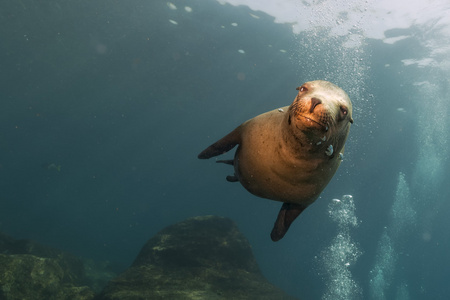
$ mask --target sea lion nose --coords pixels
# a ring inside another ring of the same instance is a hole
[[[312,99],[311,97],[310,113],[312,113],[317,105],[321,104],[323,102],[319,99],[314,97]]]

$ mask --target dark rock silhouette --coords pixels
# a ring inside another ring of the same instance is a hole
[[[164,229],[146,243],[130,268],[108,284],[98,298],[104,300],[151,299],[295,299],[271,284],[263,277],[253,256],[251,248],[247,240],[230,219],[212,216],[192,218],[168,227]]]

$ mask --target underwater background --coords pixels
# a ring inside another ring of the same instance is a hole
[[[297,21],[284,22],[267,11],[213,0],[132,1],[7,0],[0,3],[0,230],[16,238],[28,238],[93,260],[108,260],[126,268],[131,263],[147,240],[165,227],[193,216],[216,215],[232,218],[248,239],[261,270],[268,280],[291,295],[304,299],[446,299],[450,293],[450,235],[449,139],[450,73],[450,5],[444,1],[417,1],[412,4],[379,2],[377,11],[370,1],[286,1]],[[284,239],[274,244],[268,237],[282,203],[254,197],[238,184],[230,184],[224,178],[232,172],[231,167],[196,159],[199,152],[246,120],[266,111],[290,104],[296,96],[296,87],[308,80],[326,79],[343,88],[352,99],[354,120],[341,167],[319,199],[294,222]],[[415,5],[426,7],[420,14],[407,16],[408,24],[398,21],[403,12]]]

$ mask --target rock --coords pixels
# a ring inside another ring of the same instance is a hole
[[[146,243],[130,268],[107,285],[98,299],[107,300],[150,299],[296,299],[289,296],[271,284],[263,277],[253,256],[251,248],[247,240],[230,219],[212,216],[192,218],[168,227],[164,229]]]
[[[28,254],[41,258],[50,258],[55,260],[66,272],[66,276],[75,283],[79,284],[85,281],[83,263],[81,259],[67,252],[40,244],[31,240],[23,239],[15,239],[3,233],[0,233],[0,253],[9,255]]]
[[[31,299],[35,300],[54,299],[63,299],[86,300],[93,299],[94,295],[93,291],[86,286],[76,286],[71,282],[70,273],[61,266],[56,259],[38,257],[33,255],[24,254],[14,255],[8,255],[0,254],[0,299],[10,300],[17,299]]]
[[[88,280],[85,275],[83,262],[78,258],[66,252],[45,246],[29,240],[17,240],[0,232],[0,299],[10,300],[21,299],[46,300],[59,299],[89,300],[94,298],[94,292],[85,284]]]

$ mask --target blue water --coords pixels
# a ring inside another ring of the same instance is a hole
[[[22,0],[1,2],[0,11],[0,230],[17,238],[28,238],[89,258],[112,261],[124,267],[128,266],[148,239],[166,226],[193,216],[210,214],[231,217],[249,240],[262,271],[270,281],[292,295],[306,299],[447,299],[450,291],[449,186],[449,81],[448,58],[441,57],[438,65],[405,65],[403,59],[420,59],[430,51],[425,42],[439,27],[390,30],[390,36],[408,33],[410,37],[392,44],[369,38],[355,48],[345,48],[346,36],[336,36],[321,30],[293,33],[290,24],[275,24],[272,17],[243,6],[222,5],[212,0],[171,1],[178,9],[171,9],[165,1],[46,1]],[[199,152],[246,120],[266,111],[290,104],[296,95],[295,87],[314,79],[328,79],[346,90],[353,102],[355,122],[351,129],[343,164],[320,198],[295,221],[284,239],[274,244],[269,235],[281,204],[252,196],[239,185],[226,182],[225,177],[231,173],[230,167],[196,159]]]

